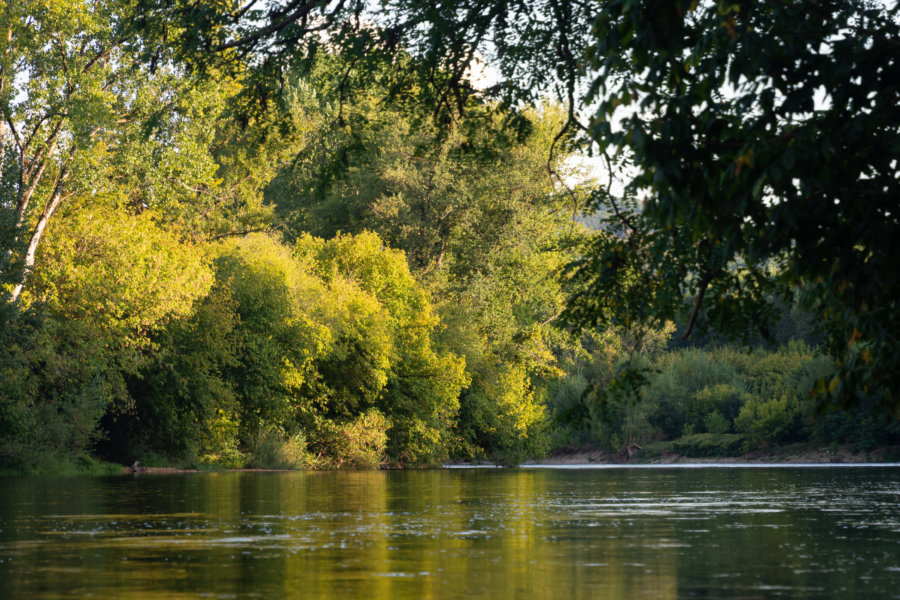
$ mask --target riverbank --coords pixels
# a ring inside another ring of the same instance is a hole
[[[789,446],[758,449],[739,456],[723,457],[702,457],[686,456],[670,451],[666,447],[650,446],[636,451],[630,460],[624,453],[614,453],[606,452],[590,446],[586,446],[559,451],[543,459],[526,462],[530,465],[617,464],[732,463],[738,464],[753,463],[782,463],[786,464],[895,462],[900,455],[900,446],[880,447],[868,452],[856,451],[849,446],[841,446],[834,448],[811,448],[807,446]]]
[[[727,457],[697,457],[681,455],[668,449],[668,445],[657,445],[637,450],[629,460],[624,453],[611,453],[589,446],[561,450],[541,459],[526,461],[523,466],[537,466],[600,464],[678,464],[683,463],[704,464],[821,464],[897,462],[900,455],[900,446],[881,447],[868,452],[856,451],[848,446],[840,446],[834,449],[804,447],[799,445],[758,449],[739,456]],[[276,469],[198,469],[167,467],[135,466],[122,466],[122,475],[193,473],[207,471],[243,472],[248,471],[280,471]],[[451,461],[444,466],[467,466],[472,463],[457,463]]]

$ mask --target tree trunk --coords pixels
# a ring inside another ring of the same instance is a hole
[[[6,125],[4,115],[0,114],[0,182],[3,182],[5,164],[6,150]],[[3,87],[2,79],[0,79],[0,93],[2,93]]]
[[[4,176],[6,153],[6,130],[7,126],[6,119],[7,116],[5,110],[0,112],[0,182],[2,182]],[[4,70],[0,69],[0,98],[7,87],[8,78],[8,73]],[[12,34],[12,27],[7,30],[6,37],[6,49],[4,54],[8,54],[11,48]]]
[[[53,195],[46,206],[33,231],[27,249],[23,265],[23,272],[19,281],[13,289],[10,302],[15,303],[18,299],[30,274],[33,270],[35,263],[36,251],[48,223],[52,215],[58,206],[66,197],[62,193],[62,188],[66,173],[62,173],[55,187]]]

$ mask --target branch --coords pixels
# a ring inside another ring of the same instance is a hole
[[[686,328],[683,338],[685,340],[689,339],[692,333],[704,296],[709,285],[712,280],[721,270],[720,268],[715,268],[707,271],[704,275],[700,283],[697,297],[694,302],[694,306],[688,322]]]
[[[41,126],[49,119],[55,116],[59,116],[52,110],[48,110],[37,122],[30,133],[25,140],[24,143],[19,145],[22,155],[26,154]],[[61,127],[61,122],[57,124],[57,128]],[[10,120],[10,126],[12,126],[12,122]]]
[[[20,154],[20,158],[24,158],[24,150],[22,144],[21,139],[14,125],[8,112],[4,111],[4,116],[5,120],[9,127],[9,130],[13,133],[13,138],[15,142]]]
[[[235,23],[239,22],[242,17],[255,5],[257,4],[258,0],[250,0],[245,6],[240,8],[232,17],[232,22]]]
[[[23,271],[18,283],[14,287],[10,299],[11,303],[15,304],[19,297],[29,276],[33,270],[35,263],[36,251],[49,221],[59,205],[74,193],[63,194],[63,185],[68,177],[69,172],[68,167],[75,154],[75,146],[69,152],[69,162],[65,163],[58,173],[55,181],[53,194],[44,209],[35,226],[28,244],[24,260]]]
[[[106,57],[116,48],[127,40],[127,38],[120,38],[113,41],[111,45],[108,47],[99,51],[85,66],[82,70],[82,73],[86,73],[101,60]]]
[[[342,75],[340,83],[338,87],[339,97],[339,108],[337,118],[337,123],[339,127],[344,127],[343,113],[346,99],[345,87],[349,79],[349,77],[359,58],[359,55],[354,53],[353,57],[349,65]]]
[[[27,172],[23,174],[25,179],[31,179],[35,171],[49,156],[54,150],[58,136],[61,130],[64,119],[60,119],[53,130],[40,146],[30,161],[31,164]],[[28,148],[37,132],[34,131],[22,149],[23,157]]]
[[[308,15],[316,8],[323,5],[321,0],[312,0],[310,3],[303,0],[299,8],[282,19],[272,24],[242,38],[214,46],[211,50],[214,52],[221,52],[233,48],[250,45],[258,40],[271,34],[277,32],[300,19]],[[332,18],[342,8],[346,0],[340,0],[335,8],[326,18]]]
[[[607,164],[607,168],[610,174],[609,181],[608,179],[606,193],[617,219],[629,229],[633,234],[637,229],[633,222],[624,215],[620,210],[614,198],[611,193],[611,189],[613,181],[613,174],[612,163],[610,158],[605,150],[602,150],[602,155]]]
[[[226,232],[209,237],[206,241],[214,241],[220,239],[245,235],[252,233],[265,232],[270,231],[272,228],[268,226],[265,227],[255,228],[239,231]]]

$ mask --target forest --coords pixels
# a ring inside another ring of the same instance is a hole
[[[514,464],[585,445],[616,454],[636,445],[694,457],[729,456],[786,445],[864,451],[900,444],[898,279],[894,262],[900,240],[900,81],[898,8],[866,2],[573,2],[383,2],[294,0],[270,5],[116,0],[0,1],[0,469],[33,472],[98,469],[104,463],[213,468],[354,469],[434,466],[450,460]]]

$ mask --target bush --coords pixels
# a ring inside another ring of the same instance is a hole
[[[481,449],[487,458],[506,464],[518,463],[527,458],[545,454],[547,449],[545,402],[542,396],[542,390],[536,390],[524,366],[513,364],[494,363],[483,365],[483,370],[475,374],[474,383],[462,396],[461,401],[459,433],[473,446]]]
[[[657,429],[668,439],[679,438],[685,431],[702,431],[705,427],[704,420],[712,410],[720,409],[724,417],[729,399],[740,391],[740,378],[732,362],[718,353],[691,350],[666,354],[659,362],[660,374],[651,380],[643,395],[644,401],[650,404],[648,419],[650,424]]]
[[[202,455],[199,460],[205,464],[229,468],[241,468],[245,466],[247,458],[238,448],[239,443],[238,439],[240,424],[237,418],[225,410],[219,409],[216,416],[207,423],[206,430],[201,437],[201,447]]]
[[[315,460],[315,466],[321,468],[344,469],[376,469],[384,459],[390,421],[376,409],[370,409],[352,421],[341,423],[326,421],[322,422],[316,437],[315,445],[319,447],[319,452]]]
[[[795,396],[783,395],[779,397],[766,400],[755,398],[743,406],[739,415],[735,422],[735,428],[740,432],[749,434],[756,443],[787,443],[801,441],[806,438],[803,432],[804,426],[804,418],[801,403]]]
[[[736,384],[720,383],[705,387],[693,396],[689,409],[689,421],[697,431],[705,431],[711,433],[726,433],[730,431],[734,420],[739,413],[741,406],[746,402],[748,395]]]
[[[281,469],[302,469],[312,467],[315,458],[308,451],[305,437],[300,431],[289,436],[282,428],[266,425],[253,434],[248,442],[248,450],[251,457],[247,465],[256,468]]]
[[[744,451],[744,447],[747,440],[746,436],[738,434],[724,434],[702,433],[686,436],[674,441],[672,445],[673,451],[686,457],[732,457],[741,455]]]
[[[704,420],[704,425],[707,432],[714,434],[722,434],[727,433],[731,430],[732,424],[729,420],[727,420],[720,412],[716,411],[707,415],[707,416]]]

